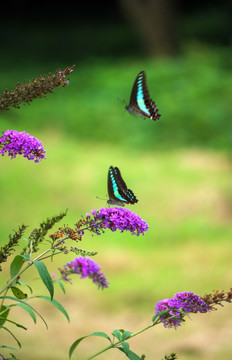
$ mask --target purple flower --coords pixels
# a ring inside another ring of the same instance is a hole
[[[23,156],[30,160],[34,160],[36,163],[43,159],[46,159],[45,155],[46,151],[44,150],[41,142],[36,138],[25,132],[19,132],[15,130],[7,130],[0,139],[0,154],[5,155],[6,152],[8,152],[8,156],[11,156],[11,159],[15,158],[18,154]]]
[[[160,315],[160,320],[164,325],[164,327],[170,327],[168,328],[180,326],[186,313],[196,313],[198,312],[205,313],[211,310],[210,306],[203,301],[199,295],[195,295],[191,292],[183,292],[175,294],[172,299],[166,299],[162,300],[156,304],[155,310],[155,316],[161,312],[165,312]]]
[[[148,230],[149,226],[142,218],[138,215],[132,211],[125,208],[114,207],[112,208],[102,208],[99,210],[92,210],[92,214],[96,222],[100,220],[102,228],[108,228],[112,231],[116,231],[118,228],[122,232],[126,231],[130,231],[132,235],[136,235],[138,236]]]
[[[93,260],[89,258],[85,257],[76,257],[74,260],[66,264],[62,270],[61,273],[64,280],[69,281],[68,275],[75,274],[73,273],[80,274],[82,279],[88,277],[93,280],[93,282],[97,284],[99,288],[107,288],[109,283],[108,282],[104,274],[100,271],[101,269],[99,265]]]

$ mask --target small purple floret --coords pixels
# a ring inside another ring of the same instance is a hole
[[[203,301],[199,295],[195,295],[191,292],[183,292],[175,294],[172,299],[166,299],[162,300],[156,304],[155,311],[155,315],[159,314],[160,312],[164,311],[166,312],[159,317],[164,326],[164,327],[170,327],[168,328],[180,326],[183,321],[183,318],[186,313],[195,313],[199,312],[204,313],[208,312],[211,310],[210,306]]]
[[[103,272],[101,272],[101,267],[93,260],[87,257],[76,257],[74,260],[68,263],[64,266],[64,270],[65,272],[62,271],[62,275],[64,280],[70,281],[70,280],[67,275],[74,274],[80,274],[82,279],[88,277],[93,280],[93,282],[97,284],[99,288],[106,288],[110,285],[109,284]]]
[[[44,150],[41,142],[36,138],[25,132],[19,132],[15,130],[8,130],[3,133],[3,135],[0,139],[0,153],[3,157],[7,152],[9,157],[11,155],[11,159],[15,158],[17,154],[25,156],[28,160],[34,160],[37,164],[41,159],[46,159],[45,155],[46,151]]]
[[[137,235],[144,234],[148,230],[149,226],[141,217],[132,211],[125,208],[114,207],[112,208],[102,208],[99,210],[92,210],[92,214],[94,217],[95,221],[103,220],[102,225],[100,225],[104,228],[108,228],[112,231],[120,230],[122,232],[126,231],[130,231],[132,235]]]

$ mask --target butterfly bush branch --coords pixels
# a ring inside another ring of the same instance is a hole
[[[143,233],[148,230],[148,224],[132,211],[122,208],[102,208],[99,210],[92,210],[91,215],[88,213],[79,220],[75,225],[75,230],[68,227],[60,227],[59,230],[50,236],[53,242],[53,246],[66,253],[69,251],[63,241],[69,238],[75,241],[81,241],[86,230],[98,235],[105,232],[103,231],[108,228],[112,231],[120,230],[121,232],[128,231],[133,235],[145,234]],[[108,287],[108,283],[98,264],[96,264],[93,260],[86,257],[81,256],[66,264],[63,269],[59,269],[63,280],[70,281],[69,276],[75,273],[80,274],[82,278],[88,277],[92,279],[94,283],[97,283],[100,288]],[[76,252],[78,249],[76,246],[75,248]]]
[[[99,286],[97,287],[102,289],[106,288],[110,285],[109,284],[103,272],[101,272],[101,267],[93,260],[87,257],[85,257],[79,256],[81,257],[76,257],[73,261],[69,262],[65,265],[63,269],[59,269],[62,277],[65,281],[71,282],[70,278],[68,276],[72,275],[73,274],[77,274],[81,275],[81,279],[88,277],[88,278],[92,279],[93,282]]]
[[[21,254],[38,252],[39,246],[43,241],[48,232],[55,224],[63,219],[67,214],[67,208],[66,211],[62,212],[58,215],[51,217],[53,218],[48,218],[40,224],[40,227],[34,229],[29,236],[28,241],[29,239],[28,247],[24,248]]]
[[[18,231],[14,231],[14,233],[12,236],[10,233],[9,237],[9,241],[7,244],[0,248],[0,263],[5,262],[6,262],[8,257],[15,251],[15,247],[18,245],[19,241],[22,237],[27,227],[26,225],[23,225],[19,227]],[[2,269],[0,266],[0,271],[2,271]]]
[[[62,250],[59,246],[68,238],[75,241],[81,241],[84,235],[86,230],[92,232],[93,234],[100,235],[105,232],[106,228],[112,231],[120,230],[120,232],[129,231],[133,235],[143,235],[147,231],[149,227],[147,223],[138,215],[130,210],[123,208],[119,208],[116,207],[112,208],[102,208],[98,210],[92,210],[91,215],[88,213],[75,223],[75,228],[65,227],[61,227],[54,233],[50,235],[51,240],[52,238],[53,247],[58,247]],[[57,244],[56,241],[60,241]]]
[[[207,304],[210,306],[211,306],[212,310],[217,310],[217,308],[215,306],[219,305],[222,306],[224,305],[221,303],[226,302],[231,303],[232,301],[232,288],[230,288],[230,290],[226,292],[224,290],[222,291],[214,290],[212,294],[207,294],[202,297],[202,298],[205,302]]]
[[[72,73],[75,66],[74,65],[70,67],[67,67],[63,70],[58,69],[55,73],[50,73],[42,75],[44,76],[37,77],[30,81],[21,85],[18,83],[13,91],[9,91],[7,88],[0,96],[0,110],[9,110],[9,107],[20,108],[20,104],[30,104],[30,102],[37,98],[46,97],[46,94],[52,93],[54,89],[60,86],[64,87],[69,84],[69,80],[66,76]]]
[[[180,326],[185,322],[185,317],[192,313],[194,314],[199,313],[206,313],[211,311],[215,309],[214,306],[217,305],[221,305],[222,302],[232,302],[232,287],[228,292],[215,290],[212,294],[208,294],[202,297],[191,292],[184,292],[176,293],[173,297],[169,299],[165,299],[158,302],[155,307],[155,314],[152,318],[152,323],[136,332],[133,333],[128,331],[128,336],[122,336],[121,340],[117,335],[119,341],[115,342],[111,341],[111,345],[106,347],[89,357],[88,356],[88,360],[92,359],[105,352],[113,348],[118,348],[121,343],[134,337],[155,326],[156,325],[163,324],[165,328],[172,328],[176,329]],[[164,360],[174,360],[178,358],[174,352],[169,355],[165,355]],[[125,330],[120,330],[121,334],[125,333]],[[79,343],[77,339],[76,341],[71,348],[72,348],[75,343]],[[124,350],[120,348],[122,351]]]
[[[36,138],[29,134],[24,131],[23,132],[19,132],[15,130],[6,130],[0,138],[0,153],[3,157],[6,153],[13,159],[18,155],[22,155],[28,159],[28,160],[32,160],[36,163],[44,159],[46,159],[45,155],[46,151],[45,151],[41,142]]]

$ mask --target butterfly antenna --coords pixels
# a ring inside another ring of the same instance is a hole
[[[123,99],[117,98],[117,102],[118,100],[121,104],[122,103],[126,106],[127,105],[125,99]]]
[[[107,199],[96,196],[97,199],[103,200],[107,201]]]

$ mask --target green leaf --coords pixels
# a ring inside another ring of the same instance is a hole
[[[32,295],[33,291],[32,289],[26,282],[22,281],[17,281],[17,284],[25,286],[29,289],[29,290]]]
[[[47,288],[50,294],[52,301],[54,294],[54,288],[52,279],[44,263],[39,261],[33,261],[43,282]]]
[[[122,335],[120,331],[116,329],[116,331],[115,329],[112,333],[113,337],[114,335],[120,342],[122,338]]]
[[[124,353],[127,354],[129,350],[129,344],[126,342],[121,342],[121,344],[123,348]]]
[[[108,339],[111,343],[111,339],[110,338],[106,333],[102,332],[93,332],[95,333],[91,333],[91,334],[87,336],[97,336],[102,337]]]
[[[11,289],[12,292],[15,297],[19,299],[25,299],[27,298],[27,294],[23,293],[19,288],[15,287],[12,286]]]
[[[66,293],[63,283],[59,280],[55,280],[56,284],[57,282],[58,284],[62,290],[64,294]]]
[[[22,254],[21,256],[27,261],[31,260],[30,259],[30,254]],[[25,238],[24,240],[26,240]],[[27,239],[27,241],[28,241],[28,240]]]
[[[0,345],[0,348],[8,349],[12,350],[17,351],[17,349],[13,347],[4,345]]]
[[[18,323],[17,323],[14,321],[7,319],[6,320],[6,321],[15,325],[20,328],[22,328],[22,329],[26,330],[28,329],[24,326]],[[0,319],[2,319],[1,316]]]
[[[15,306],[17,305],[18,306],[25,310],[31,317],[35,324],[36,322],[36,317],[33,310],[27,306],[26,306],[23,304],[19,303],[13,306]]]
[[[47,324],[43,317],[40,315],[38,311],[37,311],[30,305],[24,301],[10,296],[0,296],[0,299],[7,299],[19,302],[16,305],[15,303],[16,307],[19,303],[21,304],[25,304],[23,305],[27,306],[37,314],[41,319],[44,323],[46,327],[47,328],[48,328]]]
[[[96,332],[92,333],[86,336],[80,338],[75,341],[71,346],[69,352],[69,359],[71,359],[71,357],[74,351],[81,341],[86,338],[92,336],[97,336],[102,337],[108,339],[111,343],[111,339],[110,338],[106,333],[102,332]]]
[[[125,352],[123,347],[118,347],[118,349],[124,353],[130,360],[141,360],[141,357],[135,353],[133,351],[129,350],[126,352]]]
[[[168,310],[164,310],[162,311],[161,311],[157,314],[152,317],[152,321],[154,325],[155,325],[160,322],[160,317],[163,317],[161,316],[168,313]]]
[[[15,277],[19,272],[24,262],[24,258],[20,255],[16,255],[13,260],[10,266],[10,272],[11,278]]]
[[[10,333],[10,335],[14,338],[17,343],[20,349],[21,347],[21,343],[19,341],[11,331],[7,328],[3,326],[2,329],[3,329]]]
[[[124,331],[122,334],[122,340],[126,340],[127,339],[131,336],[132,332],[130,331]]]
[[[0,308],[0,317],[1,315],[0,323],[0,327],[4,324],[8,316],[10,310],[11,309],[7,306],[2,305]]]
[[[70,322],[69,316],[67,312],[64,308],[57,300],[53,299],[51,301],[51,298],[46,296],[40,295],[34,297],[45,299],[46,300],[53,305],[59,310],[62,312],[69,322]]]

